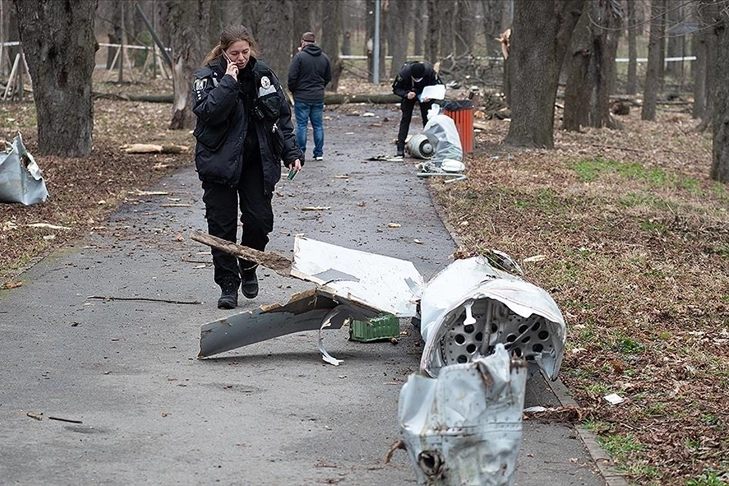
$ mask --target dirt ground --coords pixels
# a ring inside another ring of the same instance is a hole
[[[462,244],[463,256],[497,248],[519,260],[530,280],[551,292],[568,322],[568,342],[561,376],[582,408],[578,418],[595,433],[634,484],[720,485],[729,483],[729,425],[725,406],[729,385],[729,190],[708,178],[711,161],[711,134],[698,132],[685,107],[672,105],[672,111],[661,110],[658,122],[641,122],[638,109],[619,119],[623,130],[585,130],[581,133],[555,132],[555,150],[513,150],[501,144],[508,130],[508,120],[488,119],[483,111],[475,112],[476,122],[485,128],[475,134],[475,152],[466,157],[468,180],[454,184],[431,182],[433,195]],[[37,158],[51,193],[47,203],[30,206],[0,204],[0,285],[7,288],[23,284],[20,272],[39,258],[104,226],[106,217],[124,200],[132,203],[151,182],[193,162],[191,153],[129,155],[123,148],[132,143],[171,143],[193,148],[190,132],[166,130],[171,105],[100,99],[95,104],[94,154],[88,159]],[[31,102],[0,104],[3,126],[0,138],[10,141],[19,130],[31,154],[37,143]],[[112,92],[166,92],[168,82],[125,85],[98,82],[93,90]],[[370,89],[355,80],[341,83],[343,92]],[[70,228],[62,231],[33,227],[31,223],[46,223]],[[612,406],[603,397],[614,392],[626,401]],[[389,85],[376,88],[387,94]],[[333,105],[326,109],[352,109]],[[400,116],[393,105],[393,118]]]

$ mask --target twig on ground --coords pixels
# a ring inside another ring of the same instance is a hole
[[[49,416],[48,418],[49,420],[53,420],[65,422],[80,424],[84,423],[83,422],[79,420],[62,418],[60,417]]]
[[[167,299],[163,299],[140,297],[125,297],[103,296],[97,296],[93,295],[86,298],[88,299],[111,300],[136,301],[148,301],[169,303],[178,304],[189,304],[198,305],[203,303],[199,301],[180,301]]]

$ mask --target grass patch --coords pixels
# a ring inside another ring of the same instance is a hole
[[[729,478],[727,478],[727,474],[721,474],[721,478],[719,472],[715,471],[705,471],[695,477],[690,479],[686,482],[686,486],[725,486],[729,485]]]
[[[572,167],[580,182],[589,183],[598,181],[602,176],[615,175],[625,180],[630,180],[647,184],[651,189],[663,189],[684,190],[693,195],[703,195],[704,192],[698,178],[669,173],[662,168],[658,167],[647,168],[638,162],[629,163],[598,157],[584,159],[574,163]],[[661,199],[653,195],[628,194],[626,198],[621,199],[621,203],[627,207],[648,203],[655,208],[661,204]]]
[[[643,450],[643,448],[635,439],[632,434],[608,434],[598,436],[598,441],[603,448],[614,458],[620,460],[629,454],[634,452]]]

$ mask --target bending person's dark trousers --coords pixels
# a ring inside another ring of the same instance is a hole
[[[263,252],[269,240],[268,234],[273,230],[274,217],[271,203],[273,195],[264,195],[262,167],[259,157],[243,161],[243,170],[237,188],[206,182],[201,183],[204,191],[203,200],[206,206],[206,216],[209,234],[235,243],[237,238],[238,206],[239,201],[243,228],[240,244]],[[228,282],[236,282],[239,286],[241,271],[256,265],[255,263],[242,260],[226,252],[213,248],[212,253],[214,268],[214,281],[219,285]]]
[[[427,112],[432,108],[433,101],[424,102],[420,102],[415,98],[411,99],[403,98],[401,102],[401,108],[402,114],[397,141],[399,150],[403,148],[408,134],[414,108],[415,104],[419,103],[421,113],[423,128],[427,122]]]

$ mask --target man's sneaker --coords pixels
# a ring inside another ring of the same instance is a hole
[[[402,150],[397,150],[396,156],[399,157],[404,157],[404,151]]]
[[[218,301],[217,305],[219,309],[233,309],[237,307],[238,295],[238,284],[234,281],[224,283],[221,287],[221,296]]]
[[[314,159],[316,161],[323,161],[323,156],[315,156]]]
[[[259,289],[258,281],[257,277],[256,272],[257,265],[252,268],[248,269],[242,271],[241,290],[244,296],[249,299],[253,299],[258,295]]]

